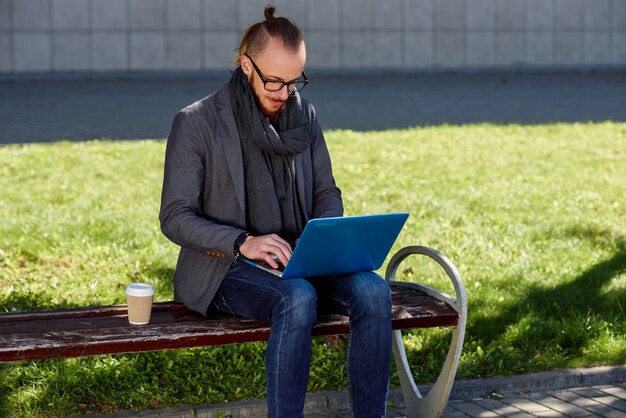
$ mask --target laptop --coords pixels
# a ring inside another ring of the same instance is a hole
[[[408,213],[392,213],[371,215],[311,219],[307,224],[293,252],[289,261],[282,271],[274,269],[264,261],[251,260],[240,256],[241,260],[284,279],[311,277],[372,271],[380,268],[396,240],[408,217]]]

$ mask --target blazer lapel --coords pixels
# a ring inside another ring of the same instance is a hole
[[[219,111],[219,119],[218,127],[227,165],[229,169],[241,210],[242,219],[245,219],[245,190],[244,175],[243,158],[238,130],[230,102],[228,84],[218,91],[216,103]]]

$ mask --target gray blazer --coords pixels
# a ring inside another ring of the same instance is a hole
[[[183,109],[176,114],[167,143],[160,213],[159,217],[162,231],[169,239],[181,247],[174,278],[174,296],[176,301],[185,303],[190,309],[205,314],[226,273],[236,260],[234,252],[234,241],[245,229],[245,201],[244,168],[240,140],[229,97],[228,84],[211,95]],[[297,192],[307,218],[342,216],[343,210],[340,191],[334,181],[330,159],[324,138],[312,105],[303,99],[303,110],[308,113],[310,122],[310,148],[295,158]]]

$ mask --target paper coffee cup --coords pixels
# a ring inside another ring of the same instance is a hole
[[[129,324],[138,325],[148,324],[150,320],[153,299],[154,289],[152,285],[143,283],[133,283],[128,285],[126,291]]]

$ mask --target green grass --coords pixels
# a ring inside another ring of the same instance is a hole
[[[347,215],[408,210],[411,216],[394,249],[415,244],[431,246],[447,255],[457,266],[465,282],[470,302],[466,343],[458,374],[459,378],[521,373],[562,368],[626,363],[626,123],[533,125],[529,126],[505,125],[444,126],[380,132],[333,131],[326,133],[338,183],[342,187]],[[96,142],[0,147],[0,311],[123,303],[125,284],[139,279],[156,285],[158,300],[172,300],[172,276],[178,249],[159,232],[158,215],[164,148],[164,141]],[[264,343],[235,346],[0,365],[0,417],[48,416],[139,409],[264,397]],[[405,337],[417,381],[433,381],[445,356],[450,332],[446,330],[417,330]],[[343,336],[336,345],[322,339],[315,340],[310,391],[346,388]],[[399,279],[422,282],[454,293],[440,271],[427,259],[412,256],[400,268]]]

